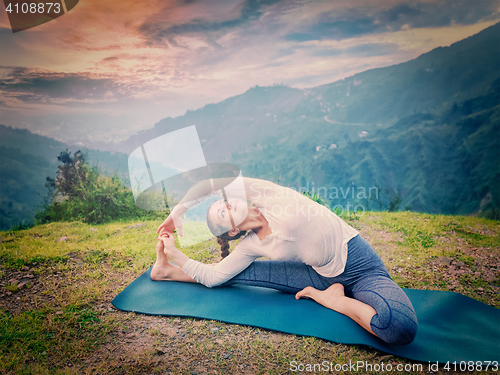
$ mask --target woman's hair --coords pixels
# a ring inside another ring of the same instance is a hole
[[[229,242],[231,240],[236,240],[245,235],[247,231],[241,231],[234,236],[229,236],[229,229],[225,228],[213,223],[209,216],[210,209],[213,204],[212,204],[207,211],[207,224],[212,234],[217,237],[217,242],[221,247],[221,255],[223,259],[229,255],[229,247],[230,249]],[[222,232],[222,234],[218,235],[217,234]]]

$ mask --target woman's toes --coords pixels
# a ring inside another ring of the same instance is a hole
[[[295,297],[296,299],[305,298],[314,298],[313,295],[314,295],[318,292],[319,292],[318,290],[312,287],[307,287],[300,291],[298,292]]]
[[[333,310],[337,310],[340,305],[345,297],[344,288],[342,284],[332,284],[328,289],[321,291],[316,289],[312,287],[306,287],[301,291],[297,293],[295,297],[296,299],[303,298],[310,298],[314,300],[318,303]]]

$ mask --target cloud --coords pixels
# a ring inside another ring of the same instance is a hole
[[[498,1],[494,0],[483,0],[480,2],[473,2],[466,0],[448,0],[432,3],[418,3],[413,5],[403,4],[398,5],[377,14],[377,18],[379,22],[388,22],[393,30],[399,30],[403,25],[407,25],[411,28],[436,27],[442,27],[449,26],[453,24],[466,25],[474,24],[484,20],[495,14],[498,16]]]
[[[120,59],[120,57],[118,56],[112,56],[105,58],[100,61],[104,62],[115,61]]]
[[[35,69],[20,67],[0,67],[0,91],[3,92],[5,97],[17,99],[22,102],[57,103],[88,100],[95,101],[120,96],[120,84],[116,83],[111,79],[107,78],[92,78],[89,74],[48,72]]]
[[[283,48],[276,50],[272,57],[271,56],[271,60],[277,59],[289,56],[294,54],[296,50],[297,49],[293,47],[289,47],[287,48]]]
[[[285,35],[285,41],[304,42],[319,40],[341,40],[384,31],[387,26],[375,24],[375,19],[366,18],[360,19],[350,18],[350,19],[327,22],[320,22],[307,28],[306,32],[296,33],[292,33]]]
[[[261,68],[273,68],[282,66],[285,64],[282,62],[275,62],[273,63],[266,64]]]
[[[437,2],[417,3],[409,2],[396,5],[388,9],[380,9],[380,7],[365,7],[361,9],[355,9],[349,8],[321,13],[294,32],[287,33],[284,37],[285,41],[306,42],[321,40],[341,40],[373,34],[398,31],[404,28],[410,29],[415,28],[440,27],[450,26],[454,24],[469,25],[499,17],[497,0],[484,0],[479,3],[463,0],[446,0]]]
[[[362,44],[352,47],[344,49],[343,52],[351,56],[362,57],[367,57],[382,56],[386,55],[393,54],[399,51],[399,48],[397,44],[391,43],[378,44],[374,43],[368,43],[366,44]]]
[[[332,48],[330,49],[324,49],[316,50],[310,53],[309,56],[316,57],[327,57],[338,56],[342,54],[344,50],[340,49]]]
[[[263,14],[262,8],[278,3],[283,0],[245,0],[242,5],[238,16],[230,19],[216,21],[214,20],[208,20],[202,17],[193,19],[188,22],[182,23],[178,23],[165,27],[165,20],[155,21],[148,21],[142,24],[139,29],[151,44],[162,43],[166,38],[172,45],[177,45],[175,38],[182,35],[197,35],[195,34],[205,35],[222,31],[228,31],[239,27],[251,21],[258,20]]]
[[[348,55],[354,57],[368,57],[381,56],[393,54],[399,51],[398,45],[394,43],[366,43],[347,48],[339,49],[331,48],[333,49],[327,49],[315,50],[308,55],[315,57],[327,57],[343,55]]]

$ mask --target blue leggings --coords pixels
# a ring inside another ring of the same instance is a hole
[[[272,288],[288,293],[296,293],[308,286],[311,286],[319,290],[324,290],[333,284],[340,283],[344,286],[346,296],[359,300],[373,307],[377,313],[372,318],[370,324],[373,331],[378,337],[387,343],[392,344],[405,345],[413,341],[417,330],[417,318],[410,300],[400,287],[393,281],[381,259],[371,245],[358,234],[348,242],[348,254],[346,266],[343,273],[335,277],[324,277],[318,274],[312,267],[300,262],[264,261],[255,261],[249,267],[222,285],[240,284]]]

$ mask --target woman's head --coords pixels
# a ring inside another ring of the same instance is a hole
[[[229,232],[230,237],[237,234],[239,225],[244,222],[248,214],[248,207],[247,202],[237,198],[231,198],[227,200],[227,204],[221,199],[213,203],[209,208],[207,212],[207,223],[213,235],[218,236],[224,233]]]
[[[214,202],[209,208],[207,212],[207,223],[211,233],[215,235],[219,244],[221,245],[221,252],[222,258],[226,257],[229,253],[229,246],[228,241],[237,239],[246,234],[246,231],[241,231],[236,227],[245,220],[248,213],[247,203],[244,201],[236,198],[232,198],[228,200],[229,208],[223,199]],[[233,227],[232,222],[236,225]]]

